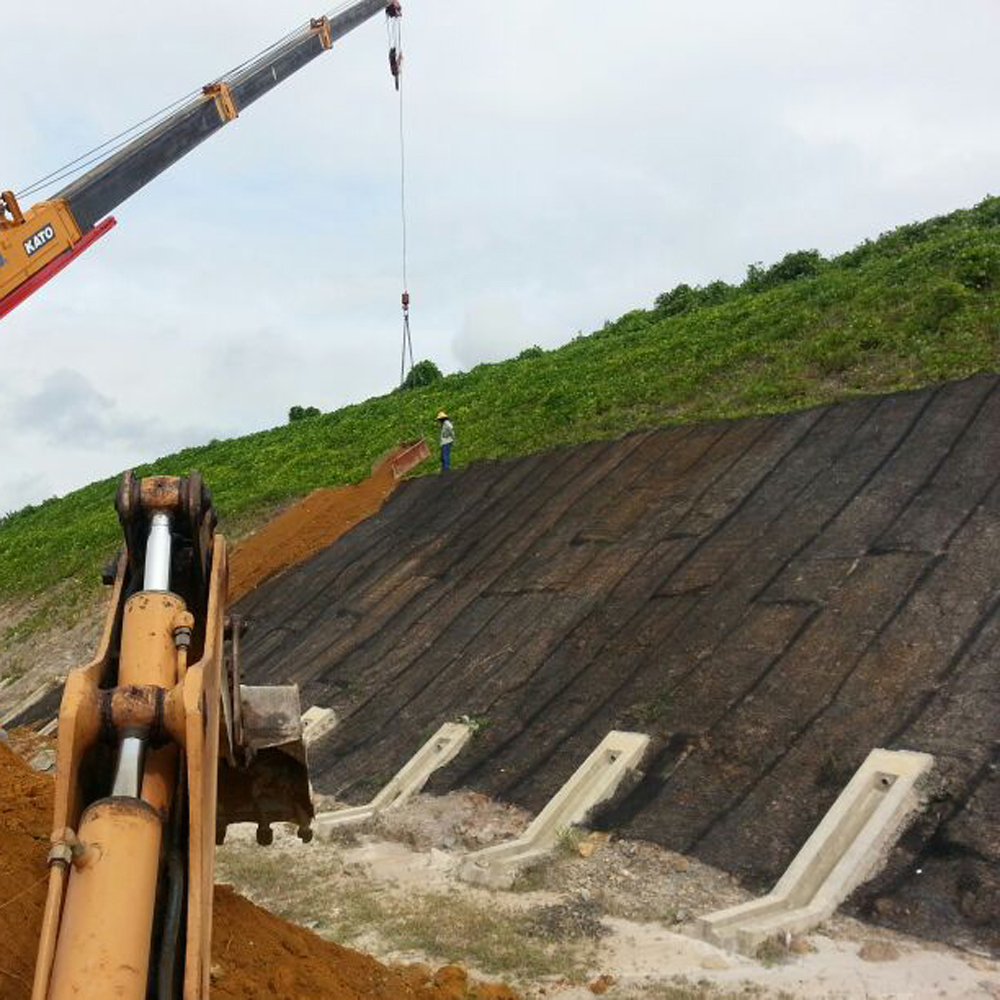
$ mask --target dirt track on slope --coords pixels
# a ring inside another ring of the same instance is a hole
[[[377,512],[397,485],[391,465],[387,462],[374,471],[371,477],[357,484],[315,491],[280,514],[235,547],[230,564],[230,599],[236,601],[269,578],[331,544],[361,521]]]
[[[277,1000],[299,1000],[303,997],[355,1000],[363,998],[445,1000],[464,997],[515,1000],[516,995],[503,987],[467,986],[461,969],[446,969],[431,978],[415,970],[389,968],[367,956],[335,944],[269,914],[224,887],[217,887],[213,949],[213,998],[273,997]],[[29,997],[46,892],[48,836],[50,831],[53,783],[51,778],[31,772],[21,758],[0,742],[0,939],[4,944],[0,962],[0,995],[8,1000],[25,1000]]]
[[[249,683],[299,681],[305,704],[333,705],[343,722],[312,754],[318,790],[361,801],[406,761],[428,732],[445,720],[468,714],[479,722],[477,739],[430,785],[435,790],[469,787],[537,811],[610,727],[649,731],[655,742],[641,782],[599,822],[732,871],[755,891],[775,881],[872,746],[934,752],[938,760],[929,807],[894,851],[885,872],[856,896],[855,910],[913,933],[1000,948],[1000,685],[996,680],[1000,633],[1000,379],[979,377],[918,392],[871,398],[796,414],[647,433],[410,482],[383,509],[332,546],[250,594],[238,608],[253,621],[243,650]]]

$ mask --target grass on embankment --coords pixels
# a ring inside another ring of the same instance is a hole
[[[224,529],[247,525],[277,504],[321,486],[356,481],[368,474],[372,460],[402,438],[437,434],[433,416],[442,406],[454,417],[458,439],[454,464],[514,456],[665,424],[789,411],[859,394],[912,388],[1000,367],[1000,199],[989,198],[975,208],[900,228],[828,262],[813,252],[793,253],[769,269],[753,266],[740,287],[718,282],[698,290],[681,286],[659,298],[657,308],[632,312],[553,351],[530,350],[520,358],[451,375],[429,386],[393,393],[265,432],[185,450],[137,470],[179,475],[200,468],[213,491]],[[0,519],[0,602],[39,595],[61,582],[59,605],[87,599],[96,586],[98,567],[118,548],[119,531],[112,504],[117,479],[109,479]],[[46,623],[45,601],[19,629],[20,636]]]

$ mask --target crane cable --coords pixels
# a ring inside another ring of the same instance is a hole
[[[414,368],[414,357],[409,315],[410,297],[408,290],[408,242],[406,196],[405,124],[402,79],[403,56],[402,51],[402,11],[399,2],[389,3],[386,9],[386,20],[389,45],[389,63],[398,96],[399,116],[400,182],[401,254],[403,289],[401,300],[403,315],[402,338],[400,365],[400,386],[404,386],[408,373]]]
[[[203,88],[198,88],[179,98],[102,143],[92,148],[36,181],[17,191],[16,196],[20,199],[51,187],[57,183],[80,174],[86,169],[105,160],[135,140],[150,133],[167,118],[187,104],[194,106],[203,100]],[[227,81],[252,65],[265,61],[283,46],[297,37],[311,30],[312,22],[305,22],[290,31],[277,41],[256,53],[216,78],[213,82]],[[351,6],[352,0],[344,0],[325,15],[331,19]]]

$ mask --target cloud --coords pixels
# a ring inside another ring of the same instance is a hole
[[[30,429],[31,433],[49,444],[71,441],[82,448],[96,448],[120,441],[144,443],[154,436],[152,423],[148,421],[123,420],[112,400],[95,389],[85,377],[78,372],[62,369],[45,376],[39,386],[13,398],[9,406],[10,415],[15,425]]]
[[[451,347],[462,368],[470,368],[480,363],[501,360],[515,355],[525,348],[535,344],[551,346],[560,339],[560,332],[548,331],[527,319],[519,300],[512,297],[496,294],[483,296],[467,305],[462,326]]]
[[[0,509],[7,510],[54,495],[81,484],[81,475],[88,481],[113,474],[189,444],[208,440],[208,431],[174,417],[170,405],[163,406],[160,414],[155,413],[156,396],[145,413],[128,413],[109,395],[99,390],[80,372],[59,368],[35,381],[29,378],[0,382],[0,439],[6,442]]]

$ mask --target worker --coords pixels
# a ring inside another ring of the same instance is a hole
[[[446,471],[450,470],[451,452],[451,448],[455,438],[453,424],[445,411],[441,410],[437,416],[440,427],[441,470]]]

